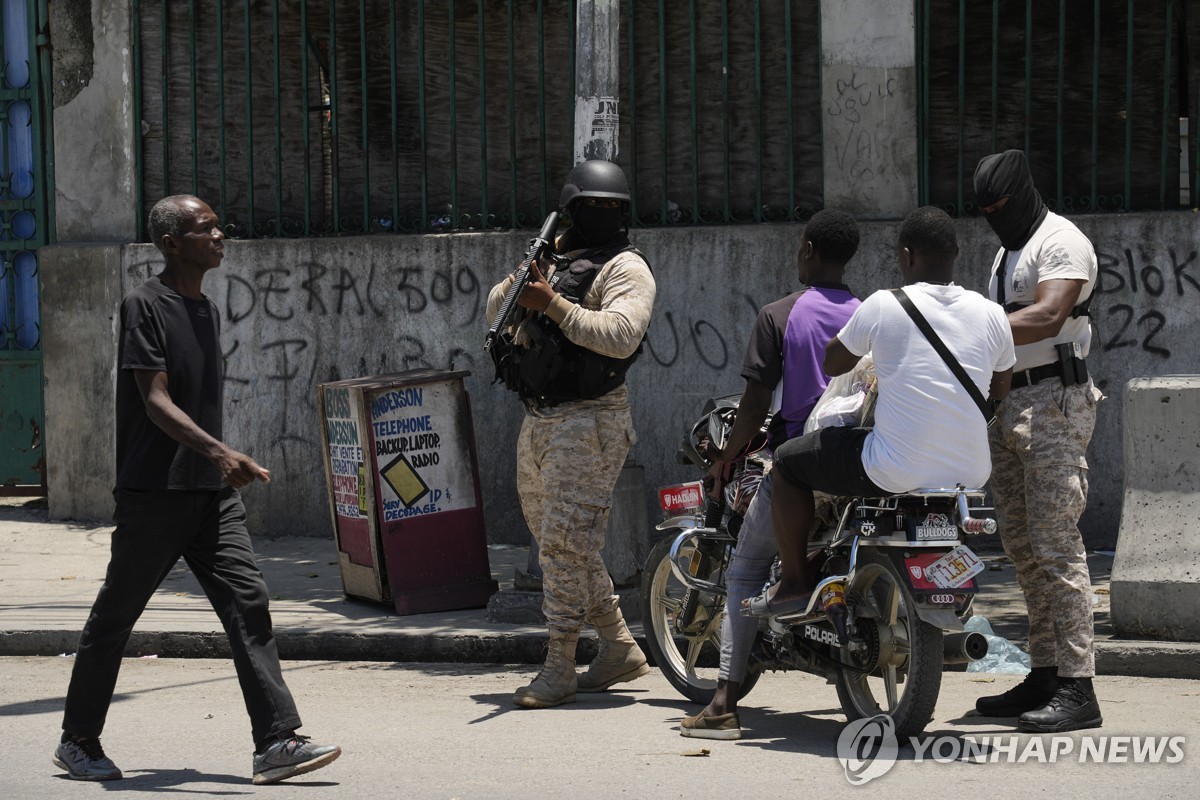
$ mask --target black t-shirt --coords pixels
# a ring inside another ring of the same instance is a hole
[[[222,437],[223,368],[219,340],[219,318],[216,306],[206,297],[198,301],[184,297],[165,285],[157,275],[128,293],[121,304],[116,403],[116,434],[117,488],[203,490],[221,489],[223,481],[215,464],[169,437],[148,416],[134,375],[135,370],[166,371],[171,400],[201,428],[219,441]]]

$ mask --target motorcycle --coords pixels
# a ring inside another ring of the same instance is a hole
[[[986,637],[962,629],[978,587],[974,579],[984,565],[961,540],[962,535],[994,533],[996,520],[973,515],[985,511],[985,490],[958,485],[889,496],[825,498],[822,526],[809,537],[810,573],[821,576],[806,610],[762,619],[741,694],[744,698],[766,670],[800,670],[821,676],[836,684],[837,695],[848,721],[888,713],[901,740],[921,732],[933,716],[944,665],[968,663],[987,655]],[[669,517],[656,527],[665,534],[647,556],[641,590],[644,630],[654,661],[676,689],[695,703],[708,704],[715,690],[726,596],[725,577],[744,515],[769,464],[765,426],[735,462],[725,488],[712,497],[701,481],[660,488],[660,504]],[[705,438],[720,445],[732,429],[737,397],[709,400],[701,417],[684,436],[676,461],[708,471],[711,464],[703,455]],[[778,578],[778,558],[767,586]]]

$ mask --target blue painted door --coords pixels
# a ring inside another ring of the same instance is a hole
[[[0,493],[43,493],[44,487],[42,338],[40,329],[38,248],[50,242],[53,221],[48,190],[46,150],[49,108],[38,44],[45,44],[45,23],[39,8],[44,12],[46,0],[0,0],[0,143]]]

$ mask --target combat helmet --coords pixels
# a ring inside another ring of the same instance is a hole
[[[603,160],[587,160],[576,165],[567,176],[560,197],[560,210],[566,210],[575,199],[589,197],[607,199],[616,199],[627,205],[631,201],[627,179],[622,169],[616,164]]]

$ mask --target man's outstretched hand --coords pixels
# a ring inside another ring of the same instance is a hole
[[[258,480],[270,483],[270,472],[258,464],[248,455],[227,448],[214,460],[220,470],[224,481],[234,488],[241,488]]]

